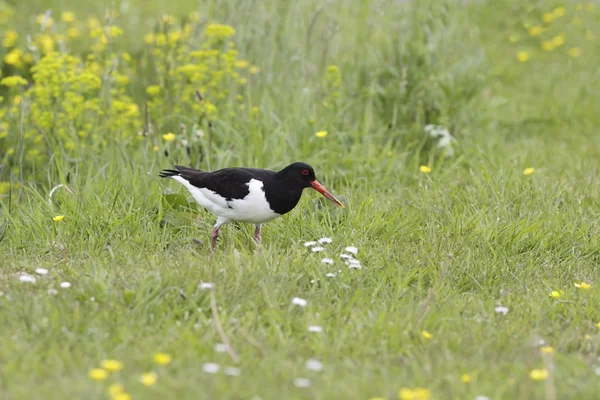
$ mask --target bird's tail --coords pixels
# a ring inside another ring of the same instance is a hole
[[[182,172],[188,170],[192,169],[187,167],[176,165],[174,170],[172,169],[168,169],[162,170],[158,175],[162,178],[166,178],[175,176],[179,176]]]

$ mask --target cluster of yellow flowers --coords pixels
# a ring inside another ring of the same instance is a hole
[[[88,374],[90,378],[96,381],[104,381],[108,379],[110,375],[118,372],[123,369],[123,362],[116,360],[108,359],[102,361],[100,367],[90,369]],[[118,382],[114,382],[107,387],[107,392],[111,400],[131,400],[131,396],[125,389],[124,385]],[[158,374],[154,371],[143,373],[139,376],[139,382],[147,387],[153,386],[158,381]],[[164,353],[156,353],[154,356],[154,362],[159,365],[163,366],[171,363],[172,359],[171,355]]]
[[[235,124],[241,114],[251,118],[259,114],[259,109],[251,105],[246,96],[248,81],[261,70],[239,56],[232,39],[236,32],[230,25],[202,22],[198,13],[192,13],[182,19],[181,25],[174,16],[162,16],[143,39],[146,47],[135,59],[126,51],[117,51],[125,31],[116,24],[117,12],[110,12],[102,20],[93,15],[80,19],[72,12],[57,13],[58,22],[51,13],[36,16],[40,32],[32,33],[30,42],[15,29],[2,29],[0,53],[0,119],[0,156],[3,162],[11,167],[9,173],[17,173],[21,164],[17,160],[24,160],[27,177],[54,154],[60,153],[81,159],[92,149],[97,151],[115,142],[125,145],[140,143],[157,149],[163,132],[173,128],[162,124],[186,125],[190,120],[228,118]],[[0,10],[0,24],[9,23],[14,11]],[[158,129],[149,129],[157,135],[146,140],[146,123],[156,125]],[[181,121],[165,121],[164,115],[180,116]],[[197,92],[202,93],[203,101],[195,101]],[[169,141],[175,138],[173,133],[163,139]],[[146,104],[147,118],[141,111]]]
[[[552,10],[544,12],[539,15],[537,8],[532,6],[526,9],[525,20],[522,24],[525,34],[510,34],[509,39],[511,43],[518,43],[521,48],[516,54],[516,59],[520,62],[528,62],[531,57],[531,50],[524,49],[525,46],[541,48],[545,52],[551,52],[564,46],[568,55],[574,58],[583,56],[583,45],[582,37],[589,41],[595,40],[596,36],[592,29],[597,25],[586,20],[592,17],[596,8],[593,2],[573,4],[570,8],[563,6],[556,7]],[[569,34],[569,41],[565,32]]]

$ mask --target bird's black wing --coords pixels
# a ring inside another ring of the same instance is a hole
[[[199,188],[206,188],[229,200],[234,199],[241,199],[249,194],[249,188],[247,184],[253,178],[263,181],[274,176],[277,172],[268,170],[249,168],[227,168],[211,172],[206,172],[190,168],[179,166],[175,166],[176,170],[164,170],[160,176],[163,177],[180,176],[188,181],[192,185]]]

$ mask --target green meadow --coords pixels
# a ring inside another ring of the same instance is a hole
[[[596,399],[600,390],[600,67],[600,3],[591,1],[330,0],[201,1],[115,0],[110,2],[61,0],[0,1],[0,399],[316,399],[407,400]],[[227,224],[212,253],[209,236],[216,217],[196,205],[181,184],[157,177],[161,169],[183,165],[210,171],[235,165],[279,170],[296,160],[312,164],[320,182],[346,205],[342,210],[308,189],[294,211],[263,226],[262,245],[254,242],[252,224]]]

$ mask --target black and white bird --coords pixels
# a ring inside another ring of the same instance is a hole
[[[166,169],[158,175],[163,178],[172,178],[186,187],[197,203],[217,216],[217,220],[212,231],[211,246],[214,250],[220,227],[224,224],[235,221],[255,224],[255,240],[261,241],[261,225],[291,211],[298,203],[304,189],[312,187],[328,199],[344,209],[344,205],[317,181],[314,170],[310,165],[300,162],[295,162],[277,172],[270,170],[250,168],[226,168],[212,172],[208,172],[176,165],[174,170]]]

